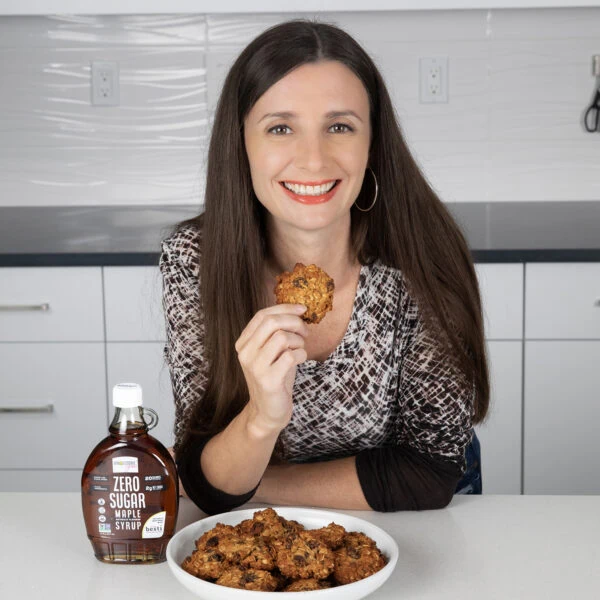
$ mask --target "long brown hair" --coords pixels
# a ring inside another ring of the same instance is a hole
[[[200,287],[209,378],[205,396],[195,409],[192,426],[196,432],[218,433],[241,411],[248,399],[248,389],[233,345],[250,319],[263,305],[264,264],[267,251],[264,209],[254,194],[243,136],[243,121],[255,103],[271,86],[300,65],[327,60],[340,61],[361,80],[369,97],[372,138],[368,163],[380,184],[376,205],[367,214],[352,208],[351,223],[352,245],[360,264],[368,264],[377,259],[402,271],[426,323],[437,328],[443,348],[455,361],[475,392],[474,423],[481,422],[486,415],[489,401],[489,384],[479,291],[471,256],[464,238],[448,211],[425,179],[406,145],[383,79],[370,57],[350,35],[332,25],[305,20],[293,20],[271,27],[251,42],[237,58],[226,77],[215,115],[208,156],[204,213],[180,225],[194,225],[201,229],[202,262]],[[356,203],[368,207],[375,192],[368,173]]]

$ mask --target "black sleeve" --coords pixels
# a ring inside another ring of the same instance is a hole
[[[258,486],[244,494],[238,495],[229,494],[213,486],[206,478],[201,468],[200,458],[203,450],[210,438],[194,438],[187,443],[178,454],[177,461],[178,472],[182,484],[190,499],[204,512],[211,515],[229,511],[249,501],[255,493]]]
[[[448,505],[451,500],[461,476],[461,467],[453,462],[446,462],[418,452],[406,445],[394,447],[366,449],[356,456],[356,465],[359,481],[366,499],[371,508],[376,511],[385,512],[404,510],[421,510],[442,508]]]

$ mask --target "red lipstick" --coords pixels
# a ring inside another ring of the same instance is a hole
[[[331,199],[335,194],[339,186],[340,180],[336,180],[336,182],[332,189],[326,193],[318,196],[304,195],[299,195],[290,190],[282,183],[280,184],[286,194],[293,200],[300,203],[308,205],[325,203]],[[297,183],[307,185],[321,185],[329,182],[332,180],[323,180],[325,181],[312,183],[287,181],[290,183]]]

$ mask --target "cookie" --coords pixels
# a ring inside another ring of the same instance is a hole
[[[346,535],[344,538],[343,546],[334,552],[334,571],[333,575],[335,580],[338,584],[346,584],[361,580],[375,573],[383,568],[386,563],[384,558],[373,540],[361,533],[353,532]]]
[[[322,320],[327,312],[332,310],[333,304],[334,281],[325,271],[313,264],[307,266],[297,262],[292,272],[287,271],[277,276],[277,283],[274,289],[277,304],[288,303],[306,305],[306,312],[300,317],[309,324],[317,324]]]
[[[315,537],[333,550],[337,549],[343,545],[344,538],[347,533],[344,527],[334,523],[331,523],[325,527],[318,529],[310,530],[311,535]]]
[[[334,554],[330,549],[307,531],[289,534],[276,549],[276,564],[282,574],[290,579],[305,579],[314,578],[319,580],[327,578],[332,572],[334,568]]]
[[[330,588],[332,586],[331,582],[324,580],[319,580],[312,578],[308,579],[302,579],[294,581],[282,590],[288,592],[313,591]]]
[[[218,579],[231,565],[227,562],[222,554],[215,550],[202,550],[195,550],[192,555],[186,558],[181,565],[184,570],[194,576],[207,580],[211,580]]]
[[[238,567],[234,567],[224,572],[215,583],[222,586],[247,590],[264,591],[276,591],[281,582],[281,579],[268,571],[252,569],[242,569]]]

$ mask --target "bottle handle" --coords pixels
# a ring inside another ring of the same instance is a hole
[[[145,422],[147,426],[148,430],[150,430],[156,427],[159,421],[158,414],[152,408],[142,407],[142,414]],[[148,419],[146,418],[148,415]]]

